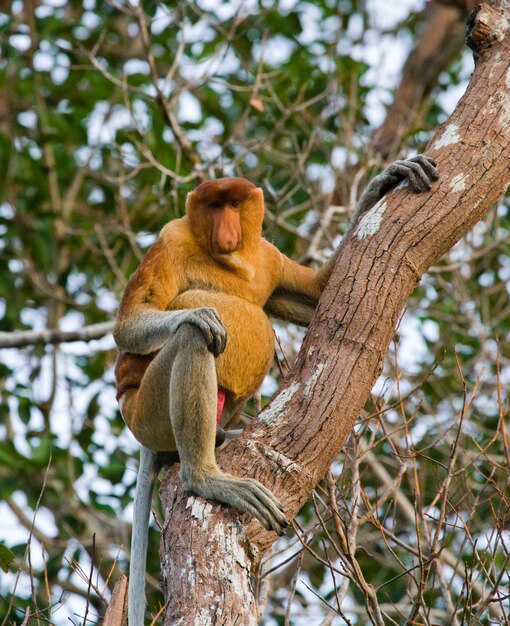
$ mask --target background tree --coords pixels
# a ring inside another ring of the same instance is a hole
[[[1,365],[2,416],[0,454],[1,534],[16,557],[9,574],[0,578],[0,615],[8,622],[47,617],[54,623],[96,621],[104,611],[109,591],[127,564],[120,546],[128,542],[129,530],[118,518],[131,501],[135,445],[125,431],[113,399],[112,367],[115,356],[110,336],[92,343],[60,343],[71,330],[84,339],[102,337],[112,317],[120,291],[159,228],[170,218],[182,214],[185,194],[202,179],[224,173],[243,175],[264,186],[267,204],[266,235],[287,253],[310,264],[326,256],[338,231],[342,234],[369,168],[405,143],[408,149],[420,149],[453,106],[449,93],[460,93],[471,68],[470,54],[447,60],[425,56],[428,80],[417,101],[404,107],[414,114],[397,123],[390,151],[375,142],[394,113],[380,126],[393,83],[380,74],[383,69],[397,75],[393,51],[410,49],[440,9],[433,1],[424,15],[421,4],[390,16],[375,3],[368,8],[362,2],[224,3],[129,4],[118,2],[22,2],[4,3],[0,20],[3,56],[0,63],[0,156],[4,176],[0,209],[0,323],[3,345],[30,343],[22,350],[3,350]],[[458,623],[504,623],[510,609],[502,591],[508,583],[508,449],[504,426],[507,408],[509,308],[508,207],[505,199],[428,274],[413,294],[371,401],[345,449],[298,518],[298,534],[279,540],[256,580],[265,623],[368,623],[367,599],[397,623],[415,618],[443,623],[456,607]],[[426,569],[423,529],[440,515],[445,473],[453,447],[463,461],[450,476],[447,515],[436,545],[439,565]],[[155,615],[163,603],[158,584],[158,531],[153,531],[149,557],[150,609]],[[281,370],[293,360],[303,334],[279,325]],[[452,34],[465,20],[466,5],[452,2],[448,9]],[[253,414],[277,386],[278,366],[249,412]],[[351,551],[337,550],[342,532]],[[334,524],[340,506],[344,528]],[[36,334],[43,329],[57,330],[53,335]]]

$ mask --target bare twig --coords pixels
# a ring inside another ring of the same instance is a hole
[[[77,341],[90,341],[99,339],[110,333],[113,328],[113,322],[104,322],[87,326],[75,331],[49,330],[35,331],[0,332],[0,349],[5,348],[18,348],[33,345],[41,345],[67,343]]]

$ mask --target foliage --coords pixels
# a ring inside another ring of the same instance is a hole
[[[72,329],[112,319],[120,292],[158,230],[170,219],[182,214],[186,193],[207,176],[242,175],[263,186],[267,203],[266,235],[288,254],[310,263],[324,258],[335,238],[329,222],[345,231],[351,206],[331,208],[330,195],[338,177],[366,170],[373,163],[364,149],[391,91],[370,51],[409,47],[423,18],[419,11],[384,31],[364,2],[353,0],[141,3],[140,7],[118,0],[44,0],[36,4],[15,0],[0,16],[0,168],[0,331]],[[493,615],[509,615],[508,600],[497,600],[508,582],[509,452],[505,431],[510,351],[508,204],[503,202],[427,276],[412,297],[384,372],[357,430],[346,449],[348,464],[340,460],[299,518],[302,544],[291,536],[277,544],[271,567],[275,569],[263,624],[369,623],[377,608],[396,624],[415,617],[444,623],[453,603],[459,622],[489,624]],[[114,400],[112,338],[84,344],[34,345],[20,351],[2,350],[0,369],[0,497],[2,516],[0,538],[12,551],[15,561],[1,544],[0,563],[12,573],[0,577],[0,623],[21,622],[29,606],[29,625],[41,618],[55,624],[97,622],[115,580],[125,571],[136,445],[126,431]],[[408,136],[409,146],[421,147],[432,128],[445,118],[445,94],[465,79],[467,63],[456,62],[442,77],[425,121]],[[158,590],[158,531],[152,529],[149,556],[149,609],[156,615],[163,600]],[[287,359],[291,360],[300,336],[294,329],[279,328]],[[279,378],[276,366],[263,391]],[[335,524],[338,498],[342,525]]]

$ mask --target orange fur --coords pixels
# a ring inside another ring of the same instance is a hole
[[[290,294],[296,299],[304,298],[316,305],[322,289],[317,271],[295,264],[262,237],[263,203],[262,191],[243,179],[221,179],[202,184],[188,196],[186,216],[168,223],[125,289],[118,316],[118,323],[140,309],[177,310],[211,307],[215,308],[227,329],[227,341],[225,351],[215,360],[218,384],[226,390],[228,401],[236,404],[249,398],[260,385],[269,368],[274,352],[274,340],[272,328],[264,307],[268,306],[273,315],[279,312],[278,298],[269,306],[273,293]],[[119,399],[128,389],[130,399],[140,385],[144,372],[157,352],[149,355],[121,354],[116,369]],[[214,221],[225,207],[239,215],[242,236],[238,239],[236,249],[228,253],[219,252],[215,239]],[[291,319],[284,310],[281,306],[283,318]],[[233,199],[239,202],[235,207],[230,204]],[[137,432],[144,426],[138,423]]]

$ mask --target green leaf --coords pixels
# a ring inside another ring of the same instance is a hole
[[[0,544],[0,566],[5,573],[7,573],[9,569],[15,558],[14,554],[11,550],[1,543]]]

